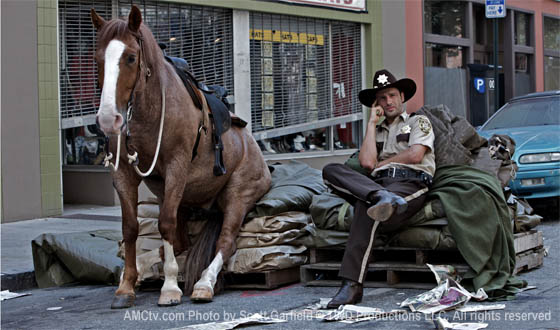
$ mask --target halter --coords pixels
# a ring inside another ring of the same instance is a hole
[[[128,123],[133,117],[133,101],[137,84],[140,77],[140,72],[145,71],[146,73],[146,79],[151,76],[151,71],[149,67],[147,67],[145,57],[143,38],[141,34],[132,32],[136,39],[140,47],[141,52],[140,59],[140,69],[137,74],[137,78],[131,93],[127,106],[127,111],[125,119],[124,127],[126,127],[126,137],[125,146],[127,150],[127,155],[128,161],[134,168],[137,174],[143,177],[149,176],[153,170],[157,161],[160,149],[162,136],[165,113],[165,88],[162,83],[161,91],[162,101],[162,110],[157,145],[156,150],[152,164],[147,172],[142,172],[138,166],[139,162],[136,150],[133,155],[130,155],[128,151],[128,139],[130,136],[130,132]],[[121,128],[121,132],[118,136],[117,143],[117,153],[115,166],[110,161],[113,157],[112,153],[108,153],[104,160],[105,167],[111,166],[114,171],[118,170],[120,155],[120,150],[122,130]],[[108,146],[109,137],[106,137],[106,146]]]

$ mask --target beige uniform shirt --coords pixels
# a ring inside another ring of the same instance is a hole
[[[378,171],[394,167],[404,169],[420,170],[433,176],[435,172],[434,135],[429,119],[426,116],[420,115],[409,116],[405,111],[400,116],[396,118],[390,126],[384,120],[377,128],[376,137],[378,157],[379,162],[387,159],[407,149],[411,146],[417,144],[423,145],[429,148],[425,154],[421,162],[417,164],[411,164],[391,163],[375,169],[372,173],[373,176]],[[381,150],[380,146],[382,142],[383,146]]]

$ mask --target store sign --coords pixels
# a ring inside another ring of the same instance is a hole
[[[486,0],[485,9],[486,9],[485,14],[486,18],[502,18],[506,17],[506,15],[505,0]]]
[[[301,33],[285,31],[271,30],[250,29],[250,39],[253,40],[271,41],[275,42],[292,43],[306,44],[313,45],[324,45],[324,36],[319,34]]]
[[[366,11],[366,0],[280,0],[278,1],[293,3],[310,5],[315,6],[329,7],[339,9],[349,10],[356,11]]]

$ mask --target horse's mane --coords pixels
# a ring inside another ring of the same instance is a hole
[[[136,37],[141,36],[144,42],[143,51],[145,52],[144,57],[152,73],[160,71],[164,65],[164,59],[163,54],[158,44],[149,28],[144,25],[144,23],[141,23],[138,35],[129,29],[128,22],[123,19],[113,19],[115,20],[108,21],[99,32],[97,42],[99,44],[106,44],[114,39],[120,39],[125,40],[128,34]]]

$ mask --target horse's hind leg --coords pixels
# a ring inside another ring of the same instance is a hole
[[[246,209],[244,205],[236,204],[237,207],[229,207],[224,213],[224,222],[216,246],[216,253],[214,258],[210,264],[202,273],[200,280],[194,286],[191,296],[191,300],[195,302],[211,302],[214,295],[214,287],[216,283],[218,274],[222,269],[224,262],[228,260],[235,250],[235,240],[237,236],[243,219],[246,213]]]

